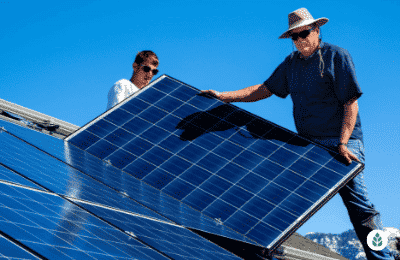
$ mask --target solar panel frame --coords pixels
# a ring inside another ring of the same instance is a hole
[[[186,126],[190,125],[190,130],[201,133],[213,129],[219,131],[218,133],[214,132],[216,137],[229,138],[239,135],[233,131],[220,131],[223,130],[232,129],[232,123],[239,125],[246,125],[248,129],[247,123],[251,122],[250,117],[265,123],[265,119],[252,115],[246,111],[235,107],[235,112],[229,111],[224,114],[222,119],[224,123],[219,122],[215,125],[203,127],[199,128],[199,124],[196,124],[196,120],[199,120],[199,115],[194,115],[205,109],[209,110],[215,108],[219,101],[215,100],[216,101],[212,104],[196,101],[191,101],[191,98],[196,91],[199,92],[197,89],[184,83],[165,75],[163,75],[152,83],[123,101],[122,102],[90,122],[65,139],[69,142],[80,133],[89,128],[102,118],[112,118],[111,113],[121,107],[130,105],[130,101],[142,93],[146,94],[144,97],[140,96],[140,100],[134,103],[144,103],[139,101],[141,100],[153,102],[157,99],[157,95],[150,95],[159,92],[144,92],[147,90],[157,86],[158,82],[165,88],[170,90],[174,89],[166,83],[161,82],[163,79],[167,78],[176,84],[176,89],[170,93],[163,93],[165,94],[181,98],[181,102],[190,100],[188,104],[195,105],[193,116],[189,117],[185,123]],[[316,150],[321,149],[322,146],[299,136],[295,133],[270,122],[267,123],[271,126],[266,125],[264,131],[259,131],[259,129],[252,129],[254,130],[250,135],[255,133],[262,138],[270,138],[275,137],[275,140],[266,140],[273,143],[284,151],[286,151],[286,154],[278,155],[276,152],[273,159],[281,164],[286,168],[292,165],[293,161],[290,156],[294,151],[298,155],[303,156],[302,160],[305,164],[311,157],[316,158],[321,155],[317,153],[311,153],[311,150],[315,149]],[[310,208],[300,216],[269,244],[265,246],[269,249],[273,250],[289,236],[303,223],[308,219],[333,196],[336,194],[339,189],[347,183],[350,179],[355,177],[363,168],[363,164],[356,164],[351,172],[342,177],[341,181],[334,186]],[[219,156],[219,160],[215,160],[215,155],[206,158],[201,157],[202,160],[201,165],[207,168],[215,173],[225,165],[221,161],[227,160]],[[251,150],[245,150],[242,155],[243,156],[236,157],[234,162],[238,162],[240,166],[251,169],[253,166],[258,164],[257,162],[246,160],[250,154],[252,159],[257,157],[257,155]],[[149,121],[154,124],[162,116],[168,116],[168,112],[175,111],[179,111],[180,107],[173,110],[173,107],[168,107],[164,113],[162,110],[157,109],[150,113],[138,109],[137,112],[144,113],[149,116],[153,116],[153,112],[161,113],[160,116],[152,117]],[[308,142],[313,145],[311,148],[307,149],[296,148],[295,151],[290,143],[286,143],[292,138],[297,140],[297,142]],[[193,155],[202,152],[195,144],[197,136],[189,136],[193,142],[191,145],[187,145],[182,151],[185,149],[189,149],[189,147],[197,148],[191,152],[190,159],[194,159]],[[162,171],[158,170],[158,176],[164,176],[166,181],[170,181],[171,177]],[[249,134],[247,130],[240,127],[239,133],[244,136]],[[191,94],[179,93],[178,89],[185,88]],[[305,168],[304,165],[300,165],[295,168],[297,164],[293,166],[296,170],[301,172],[301,167]],[[119,120],[118,124],[129,121],[129,120],[126,116],[124,120]],[[182,135],[185,132],[179,129],[172,133],[178,133]],[[294,203],[297,198],[294,194],[291,198]],[[254,141],[247,144],[245,148],[255,143],[257,141]],[[156,139],[154,145],[158,145],[161,141]],[[164,186],[157,186],[162,189],[168,183],[163,183]],[[335,168],[340,166],[330,162]],[[266,161],[262,158],[259,158],[259,162]],[[329,152],[336,155],[336,152],[331,150]],[[147,104],[147,107],[156,105],[154,104]],[[264,227],[268,230],[274,231],[269,227]],[[238,113],[242,116],[234,116],[235,113]],[[195,163],[201,161],[195,159]],[[324,147],[325,151],[330,149]],[[224,157],[228,156],[225,152]],[[286,208],[290,211],[292,208]],[[282,137],[282,129],[284,134]],[[255,239],[254,235],[251,239]],[[256,148],[261,150],[261,147]],[[193,176],[192,174],[188,179]],[[85,148],[83,145],[81,148]],[[287,171],[292,169],[286,169]],[[209,200],[209,198],[203,198]],[[291,205],[296,205],[292,203]]]

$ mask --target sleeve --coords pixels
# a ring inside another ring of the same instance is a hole
[[[107,110],[111,108],[120,102],[124,99],[123,87],[119,81],[113,85],[108,94],[108,97]]]
[[[282,98],[286,98],[289,94],[288,82],[287,77],[288,65],[289,61],[289,57],[287,57],[275,70],[272,74],[263,84],[263,85],[267,87],[267,89],[277,96]]]
[[[341,104],[343,105],[353,98],[355,97],[358,98],[362,95],[361,89],[357,81],[355,69],[352,59],[348,51],[344,50],[340,52],[337,52],[334,59],[334,90],[337,97]]]

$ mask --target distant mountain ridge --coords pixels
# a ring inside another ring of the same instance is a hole
[[[355,233],[354,228],[339,234],[325,233],[319,233],[311,232],[306,234],[305,237],[315,242],[324,246],[350,260],[366,260],[365,254],[362,246]],[[390,234],[389,239],[389,248],[394,252],[399,253],[395,249],[394,243],[396,243],[395,238],[398,237],[400,238],[400,230],[395,228],[384,228],[384,231]]]

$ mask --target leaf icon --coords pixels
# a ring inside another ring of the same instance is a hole
[[[377,245],[380,246],[382,245],[382,241]]]
[[[375,237],[379,237],[379,233],[376,233]]]
[[[382,239],[383,238],[379,237],[378,241],[381,241]]]
[[[372,241],[372,243],[375,247],[376,246],[378,245],[374,242],[376,241]]]

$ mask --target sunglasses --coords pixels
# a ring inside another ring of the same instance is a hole
[[[157,69],[153,69],[152,71],[151,67],[144,65],[140,65],[143,69],[144,72],[149,72],[151,71],[153,75],[155,75],[159,72],[158,71]]]
[[[302,32],[296,33],[291,33],[290,36],[291,37],[293,41],[297,41],[299,37],[303,38],[304,39],[310,34],[313,29],[312,27],[311,29],[300,31]]]

